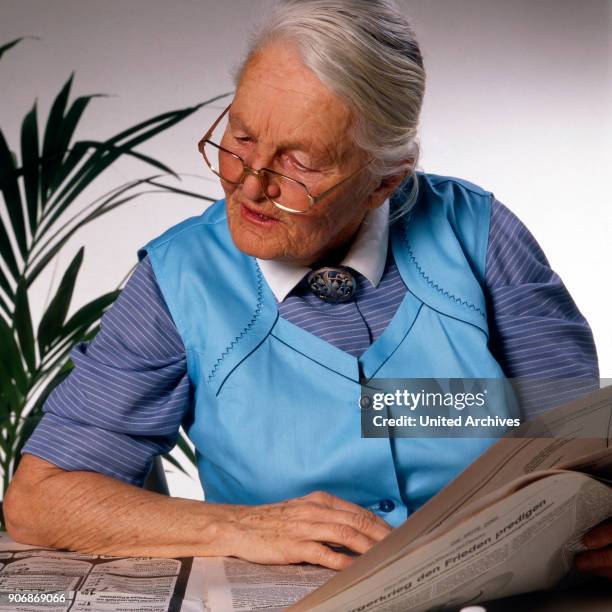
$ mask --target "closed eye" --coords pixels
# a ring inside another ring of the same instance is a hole
[[[308,172],[313,172],[316,171],[312,168],[311,168],[304,166],[298,162],[296,162],[295,161],[294,166],[300,170]]]
[[[300,162],[293,156],[287,156],[284,158],[289,160],[291,165],[300,171],[305,172],[311,173],[316,172],[320,172],[316,168],[309,167]]]

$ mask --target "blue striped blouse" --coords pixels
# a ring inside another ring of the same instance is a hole
[[[184,346],[158,287],[148,257],[143,258],[117,300],[102,318],[100,331],[92,343],[78,343],[71,352],[75,369],[50,395],[44,406],[44,415],[22,451],[36,455],[64,469],[96,471],[141,487],[155,455],[166,453],[176,444],[179,428],[192,409]],[[598,378],[597,355],[591,330],[558,275],[551,268],[543,252],[530,232],[508,208],[493,200],[484,288],[489,311],[490,349],[508,377],[550,378],[571,377]],[[376,289],[363,277],[357,274],[358,288],[354,301],[333,305],[320,300],[301,282],[279,305],[280,316],[357,357],[382,333],[397,309],[406,291],[390,249],[381,281]],[[535,386],[526,404],[534,410],[549,398],[550,390]]]

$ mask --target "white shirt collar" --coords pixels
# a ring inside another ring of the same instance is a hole
[[[350,267],[364,276],[374,287],[378,286],[383,274],[388,248],[388,236],[389,200],[387,199],[381,206],[368,212],[363,221],[349,250],[340,265]],[[280,304],[290,292],[312,268],[307,266],[297,265],[282,261],[272,260],[264,260],[256,258],[266,281]]]

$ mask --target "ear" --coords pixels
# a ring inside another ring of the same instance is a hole
[[[375,209],[382,205],[387,198],[398,188],[401,183],[409,174],[409,170],[404,170],[397,174],[381,178],[378,185],[370,195],[368,199],[367,208],[370,209]]]

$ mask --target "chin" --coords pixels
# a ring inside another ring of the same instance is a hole
[[[245,232],[239,231],[240,232],[231,231],[231,236],[236,248],[247,255],[259,258],[260,259],[275,259],[279,254],[269,245],[268,245],[259,237],[252,236]]]

